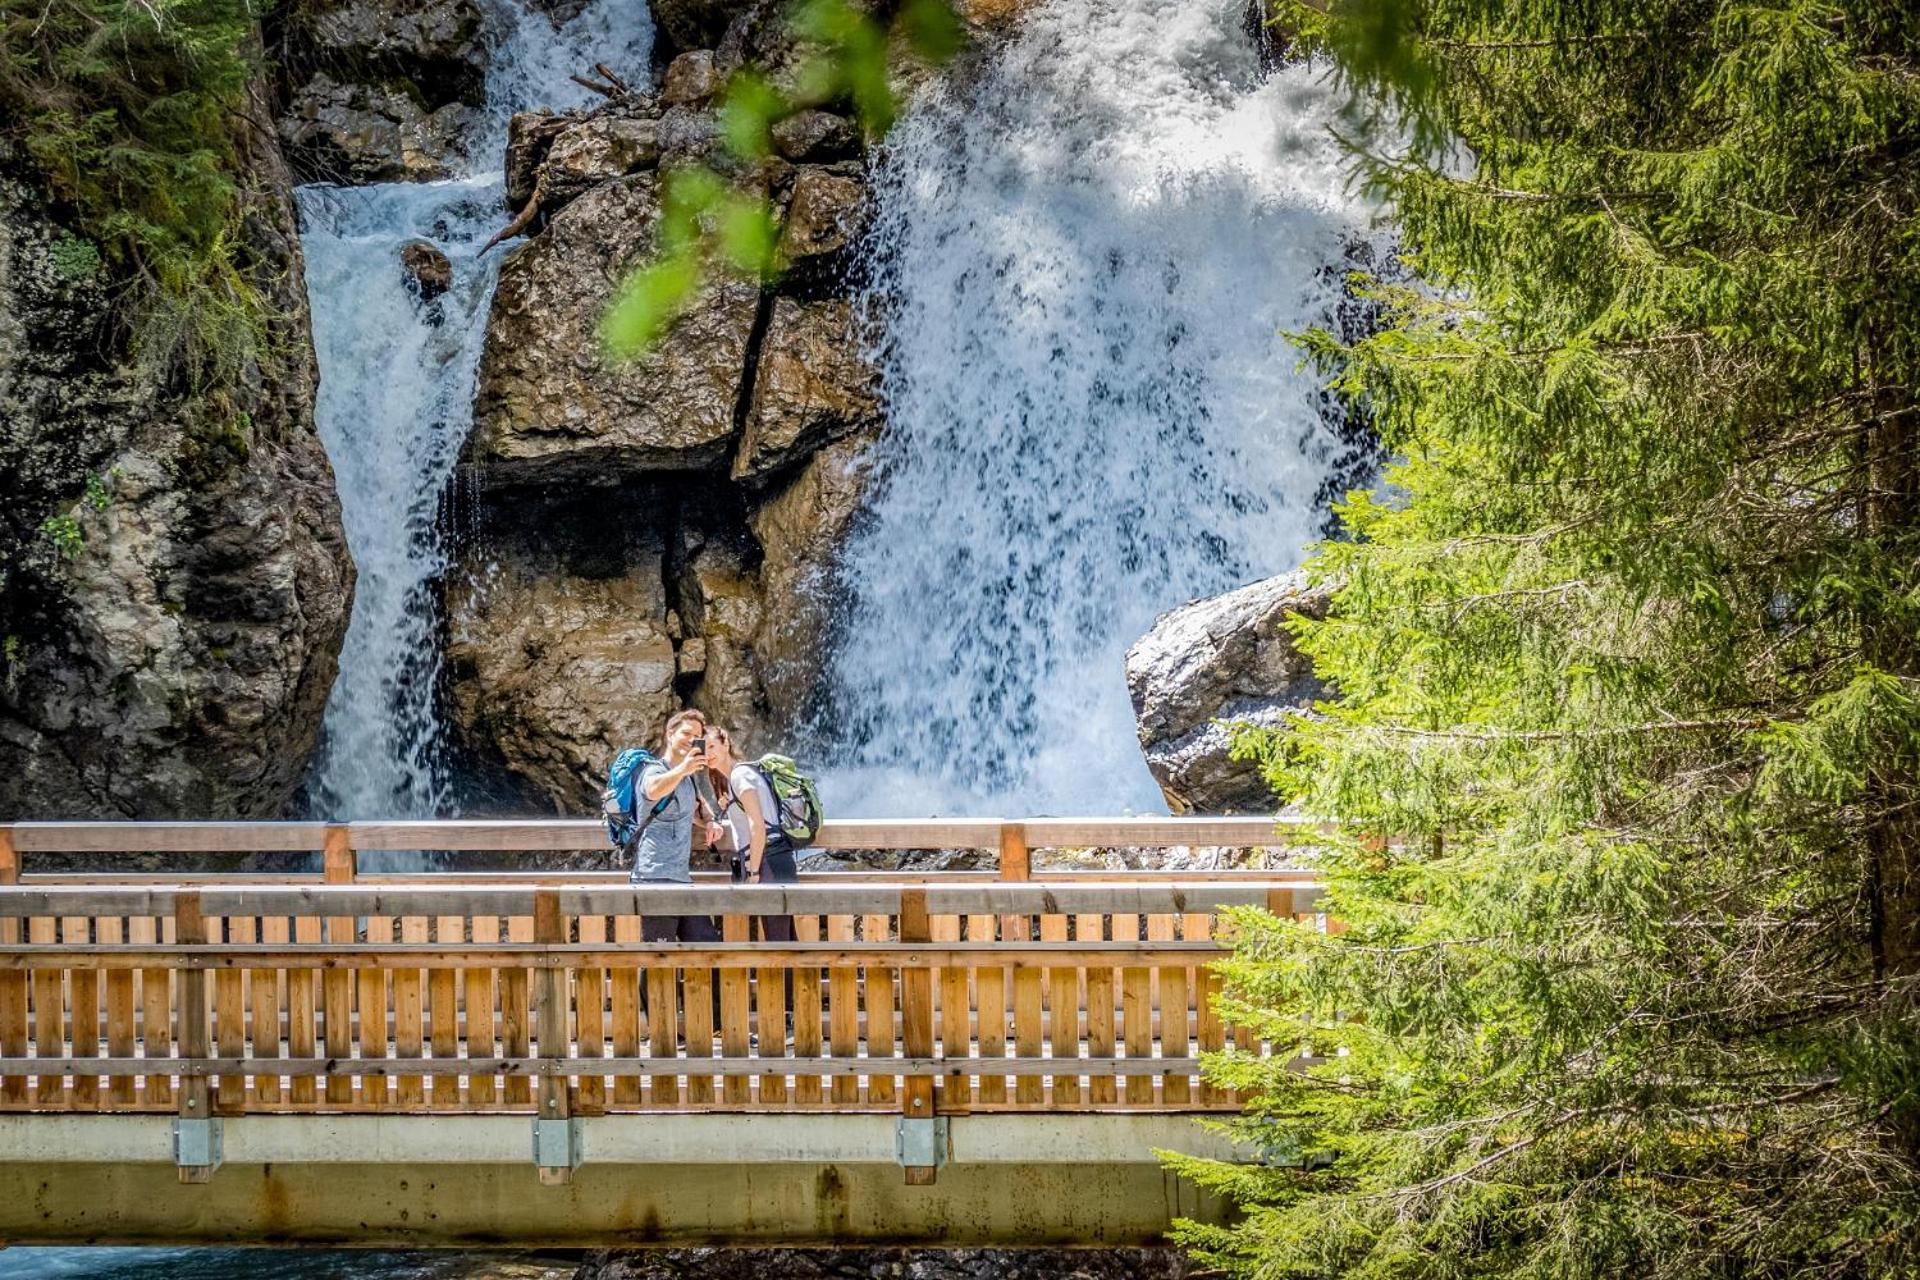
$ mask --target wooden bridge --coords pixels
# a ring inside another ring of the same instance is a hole
[[[486,852],[492,862],[606,848],[600,824],[574,821],[309,824],[23,824],[0,828],[0,1241],[132,1243],[577,1244],[860,1242],[1114,1244],[1156,1240],[1175,1216],[1217,1218],[1223,1208],[1159,1167],[1157,1147],[1249,1158],[1190,1120],[1245,1101],[1201,1076],[1200,1053],[1291,1053],[1223,1020],[1216,1008],[1223,908],[1250,904],[1319,921],[1311,872],[1035,870],[1032,849],[1310,845],[1318,827],[1259,819],[833,822],[818,843],[828,849],[983,849],[997,856],[996,870],[919,874],[820,872],[795,885],[630,886],[621,872],[459,870],[463,853]],[[724,942],[642,944],[643,915],[718,915]],[[186,871],[211,855],[306,856],[310,871]],[[362,854],[432,853],[433,871],[362,873]],[[794,943],[755,942],[755,917],[792,915]],[[165,870],[73,872],[133,854]]]

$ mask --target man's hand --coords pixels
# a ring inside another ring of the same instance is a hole
[[[725,825],[717,821],[709,821],[705,828],[708,848],[719,848],[726,830]]]

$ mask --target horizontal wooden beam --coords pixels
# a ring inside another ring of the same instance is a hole
[[[892,1075],[923,1076],[1009,1075],[1153,1076],[1198,1074],[1201,1060],[1190,1058],[956,1058],[818,1058],[685,1056],[637,1058],[144,1058],[0,1058],[0,1076],[126,1076],[167,1075],[183,1077],[273,1075],[292,1077],[502,1075],[544,1076],[751,1075],[781,1074],[807,1076]]]
[[[329,824],[309,822],[161,822],[155,823],[31,822],[2,827],[19,853],[196,853],[319,852],[324,846]],[[1020,819],[1029,847],[1194,846],[1273,847],[1309,843],[1332,828],[1324,823],[1292,817],[1260,816],[1226,818],[1174,817]],[[348,846],[357,851],[514,852],[610,850],[603,823],[588,819],[541,819],[533,820],[450,820],[346,822]],[[998,851],[1003,822],[998,819],[844,819],[824,823],[814,846],[825,849],[872,850],[969,848]]]
[[[370,886],[357,884],[98,887],[26,885],[0,886],[0,918],[47,916],[164,916],[172,913],[181,894],[194,894],[204,916],[524,916],[533,914],[536,890],[532,886],[462,883],[444,887]],[[1269,903],[1269,892],[1293,893],[1302,887],[1298,880],[1244,881],[1159,880],[1143,882],[979,882],[916,885],[930,914],[1186,913]],[[790,885],[643,885],[563,884],[552,888],[565,915],[810,914],[898,914],[902,884],[842,885],[826,877]]]
[[[614,948],[601,944],[316,944],[306,947],[254,944],[171,945],[39,944],[0,947],[0,971],[67,969],[84,970],[162,968],[196,970],[495,968],[814,968],[880,966],[916,969],[933,967],[1008,968],[1094,964],[1138,966],[1205,964],[1220,958],[1226,948],[1218,941],[1188,942],[941,943],[933,944],[869,943],[639,943]]]

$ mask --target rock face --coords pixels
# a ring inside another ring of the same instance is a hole
[[[729,451],[742,371],[757,311],[758,289],[739,281],[718,284],[643,359],[620,365],[606,359],[595,328],[621,280],[651,251],[659,211],[656,176],[645,172],[605,183],[563,209],[543,233],[516,250],[501,271],[482,364],[470,453],[488,485],[561,485],[605,483],[658,470],[688,470],[718,465]]]
[[[1311,586],[1300,572],[1267,579],[1215,598],[1197,601],[1165,614],[1127,654],[1126,672],[1141,744],[1150,768],[1174,812],[1258,812],[1272,809],[1274,801],[1254,762],[1229,758],[1230,733],[1221,722],[1247,722],[1270,726],[1283,723],[1288,711],[1306,711],[1326,690],[1281,624],[1290,612],[1324,619],[1330,592]]]
[[[20,157],[0,152],[0,482],[9,496],[0,542],[0,818],[268,817],[278,815],[307,766],[345,629],[353,580],[329,464],[312,426],[315,374],[286,172],[270,137],[248,139],[242,268],[266,299],[271,354],[236,384],[193,401],[127,355],[107,322],[109,285],[93,247],[63,222]]]
[[[475,426],[464,457],[481,509],[448,589],[453,717],[469,748],[504,765],[563,809],[576,810],[596,794],[607,760],[619,746],[655,740],[669,711],[690,702],[730,725],[750,752],[768,749],[809,707],[828,624],[825,604],[839,547],[858,510],[881,420],[878,381],[841,267],[853,254],[870,202],[856,131],[847,118],[818,111],[789,131],[788,152],[749,176],[774,198],[794,271],[770,289],[742,281],[714,281],[643,358],[619,364],[602,354],[596,326],[623,281],[651,255],[660,215],[661,169],[712,150],[720,134],[711,97],[742,49],[778,42],[738,20],[736,5],[725,48],[687,47],[672,62],[659,98],[637,92],[571,115],[525,114],[513,122],[508,201],[527,218],[527,237],[503,263],[480,369]]]
[[[278,129],[300,181],[373,182],[444,177],[455,168],[483,101],[488,55],[479,0],[310,0],[276,10],[271,29],[282,86]]]

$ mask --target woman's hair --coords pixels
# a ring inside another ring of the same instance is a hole
[[[730,792],[731,786],[730,773],[710,765],[708,771],[711,783],[717,796],[726,797]],[[708,722],[706,726],[709,737],[718,739],[730,752],[732,745],[732,736],[724,726]]]

